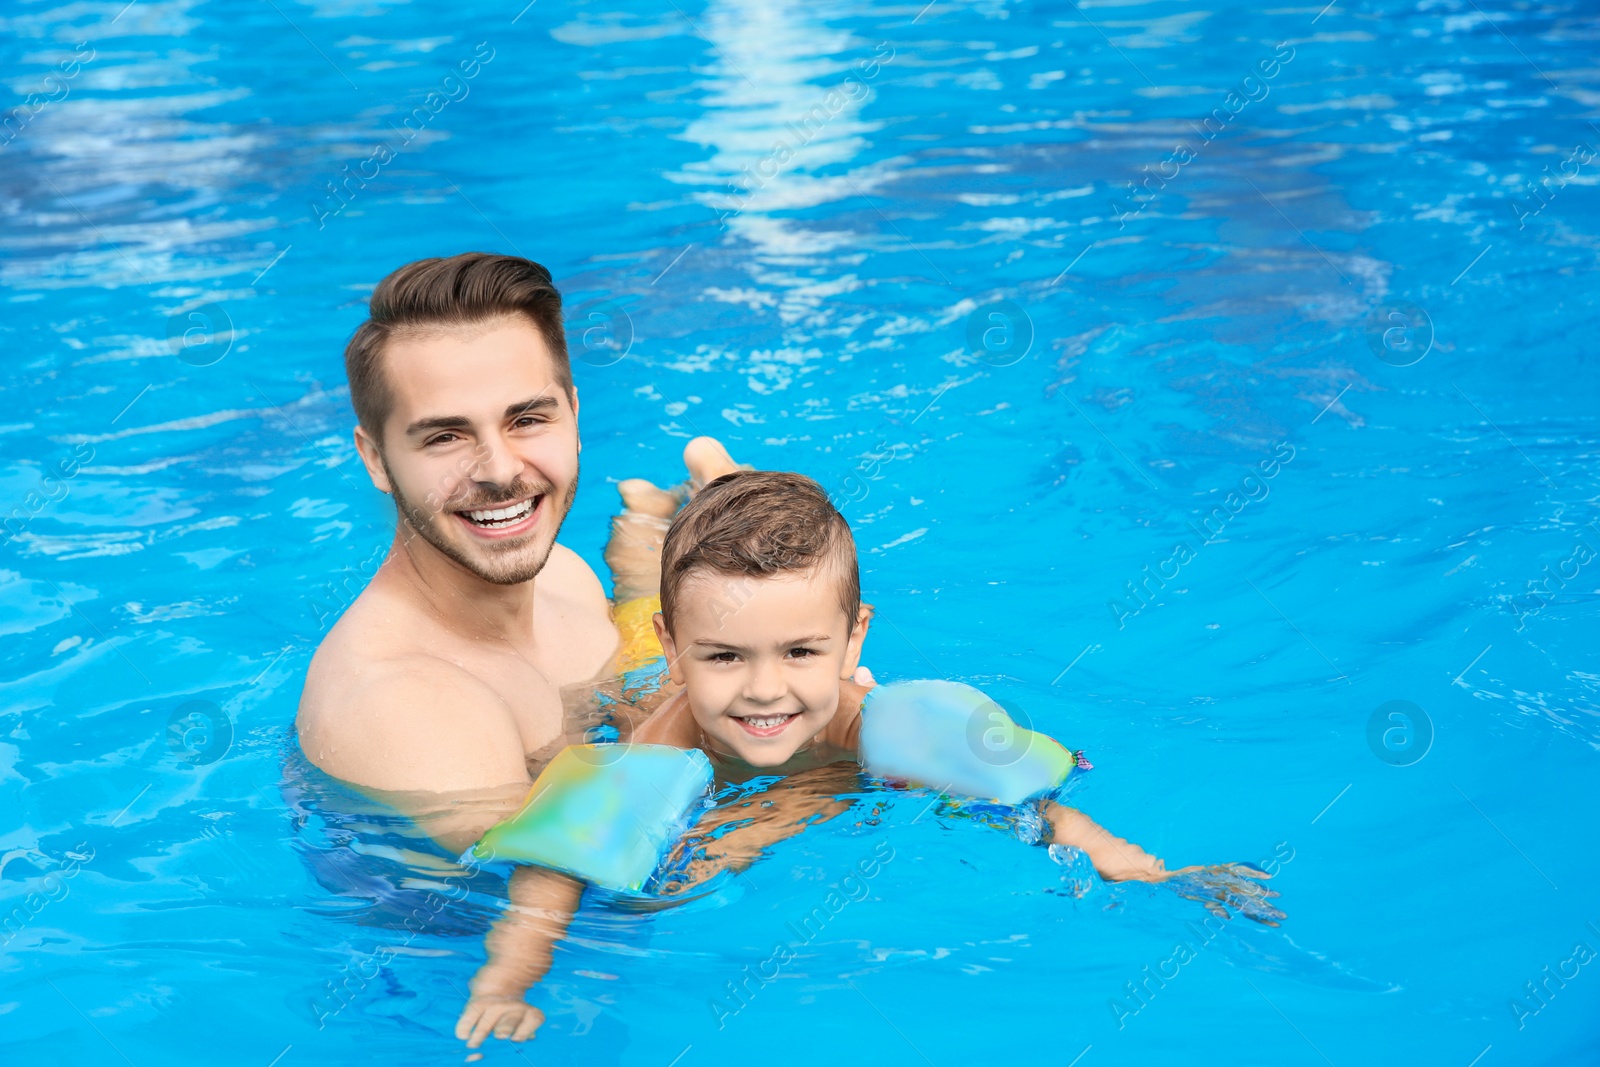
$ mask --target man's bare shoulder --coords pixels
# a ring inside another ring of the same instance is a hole
[[[609,618],[609,600],[600,579],[593,569],[578,553],[556,542],[539,577],[539,590],[541,594],[548,594],[566,609],[586,613],[597,613],[599,617]]]
[[[409,599],[394,589],[382,572],[367,586],[324,637],[310,665],[299,711],[303,720],[309,708],[318,709],[328,704],[347,702],[352,691],[360,689],[359,682],[370,676],[372,666],[383,664],[402,664],[418,657],[437,657],[437,625]]]
[[[551,664],[562,686],[595,679],[603,675],[612,664],[619,645],[619,636],[611,614],[609,601],[598,577],[576,552],[556,544],[538,578],[538,609],[536,631],[557,662]]]
[[[296,721],[300,746],[310,760],[324,771],[348,782],[374,789],[436,792],[477,789],[528,781],[522,741],[512,709],[497,692],[467,670],[414,644],[362,628],[353,608],[319,649],[310,668]]]
[[[446,629],[391,575],[382,570],[323,639],[308,672],[296,723],[303,751],[322,770],[352,783],[378,789],[441,791],[484,788],[527,780],[525,754],[529,745],[504,686],[472,669],[473,643]],[[563,684],[593,676],[608,662],[617,641],[603,588],[593,571],[574,551],[555,544],[537,585],[539,626],[550,643],[550,661],[537,664],[545,676]]]

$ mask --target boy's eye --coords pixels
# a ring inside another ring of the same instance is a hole
[[[724,651],[715,653],[708,657],[711,662],[728,663],[736,662],[737,658],[736,654]]]
[[[798,647],[789,650],[789,655],[794,658],[805,658],[817,655],[816,650],[802,647]]]

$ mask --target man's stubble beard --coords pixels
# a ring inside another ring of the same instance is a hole
[[[394,475],[384,459],[383,465],[389,481],[399,521],[415,535],[421,538],[449,559],[479,579],[497,585],[516,585],[530,581],[540,573],[546,564],[575,498],[579,482],[579,470],[575,469],[572,481],[561,504],[555,530],[537,559],[521,559],[523,548],[513,552],[511,566],[494,569],[487,568],[482,561],[473,559],[443,535],[439,524],[450,521],[454,510],[442,507],[431,515],[404,496]],[[517,480],[503,496],[518,497],[526,494],[532,487]],[[546,505],[553,503],[553,495],[548,491],[543,494]],[[496,502],[477,505],[472,509],[496,507]]]

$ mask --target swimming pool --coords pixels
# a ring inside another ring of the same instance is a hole
[[[385,910],[435,877],[420,856],[347,847],[383,818],[305,805],[288,729],[311,650],[381,557],[392,519],[353,455],[339,353],[372,283],[406,259],[473,248],[521,252],[552,267],[574,311],[587,481],[562,538],[597,566],[615,477],[672,478],[684,438],[715,433],[743,460],[804,470],[839,495],[862,547],[864,593],[880,610],[866,658],[881,678],[943,676],[979,684],[1095,759],[1077,799],[1097,819],[1173,862],[1270,861],[1288,922],[1204,928],[1200,906],[1160,889],[1095,886],[999,833],[932,815],[911,795],[816,826],[697,903],[657,912],[588,907],[538,996],[550,1019],[533,1046],[487,1048],[487,1062],[800,1063],[864,1052],[889,1063],[1156,1063],[1184,1053],[1238,1064],[1565,1064],[1599,1060],[1600,935],[1593,791],[1597,751],[1595,399],[1597,17],[1588,5],[1457,2],[1249,5],[932,3],[459,4],[447,16],[387,2],[112,3],[9,8],[3,50],[11,112],[0,151],[5,339],[3,689],[0,1026],[8,1061],[259,1064],[444,1062],[494,884],[411,938]],[[848,872],[886,843],[893,857],[735,1013],[726,986],[767,963]]]

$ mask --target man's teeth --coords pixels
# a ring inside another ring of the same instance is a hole
[[[535,498],[501,508],[467,511],[467,516],[476,524],[487,527],[506,526],[519,521],[530,513],[535,504]]]
[[[794,716],[788,714],[745,718],[743,722],[756,729],[770,729],[783,724]]]

